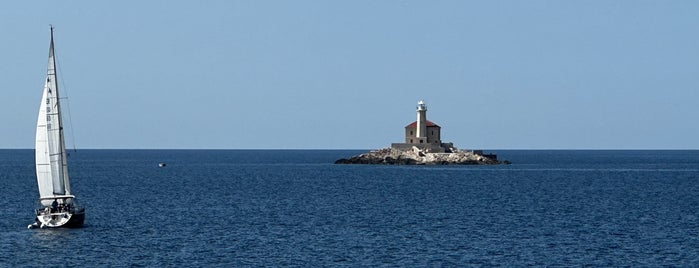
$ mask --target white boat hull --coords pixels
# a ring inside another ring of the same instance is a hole
[[[81,227],[84,222],[84,208],[77,211],[69,211],[51,212],[50,209],[45,209],[43,210],[37,210],[37,213],[35,222],[27,227],[31,229],[34,228],[62,228],[60,227],[72,228]]]

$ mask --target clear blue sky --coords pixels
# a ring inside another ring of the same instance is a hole
[[[36,119],[47,62],[50,23],[56,27],[56,49],[64,92],[68,94],[74,140],[78,148],[216,148],[224,149],[382,148],[403,140],[403,127],[415,120],[415,103],[423,98],[428,106],[428,119],[443,126],[442,140],[453,142],[460,148],[511,149],[699,149],[699,1],[231,1],[12,1],[0,7],[0,89],[0,148],[33,148]]]

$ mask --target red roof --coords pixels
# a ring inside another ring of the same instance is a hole
[[[435,123],[428,120],[426,120],[426,126],[429,127],[441,127],[436,124]],[[417,125],[417,121],[414,122],[406,126],[405,128],[415,128]]]

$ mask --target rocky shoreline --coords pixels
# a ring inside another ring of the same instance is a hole
[[[431,153],[423,151],[416,147],[413,147],[412,150],[402,150],[391,148],[385,148],[354,156],[348,159],[338,159],[334,164],[372,164],[395,165],[482,165],[509,164],[509,161],[498,161],[496,156],[479,154],[469,151],[465,151],[454,149],[450,152],[446,153]]]

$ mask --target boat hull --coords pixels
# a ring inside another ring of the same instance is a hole
[[[28,228],[78,228],[83,226],[85,217],[85,212],[83,208],[78,210],[56,212],[52,212],[48,210],[41,210],[37,211],[36,219],[34,223],[28,226]]]

